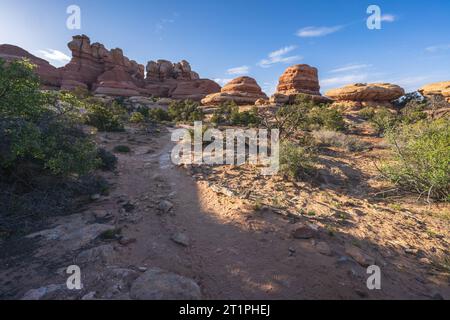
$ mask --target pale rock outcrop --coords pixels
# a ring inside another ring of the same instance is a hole
[[[305,64],[301,64],[288,67],[280,78],[276,93],[271,98],[271,102],[276,104],[293,103],[297,95],[301,94],[305,94],[311,97],[313,101],[320,103],[323,102],[330,102],[327,98],[322,96],[320,92],[320,87],[317,68],[315,68]]]
[[[219,93],[209,95],[202,100],[202,105],[216,105],[220,104],[224,102],[234,101],[236,104],[241,105],[255,104],[255,102],[261,99],[267,100],[268,98],[266,94],[262,92],[261,87],[257,83],[255,79],[248,77],[240,77],[231,81],[223,87]]]
[[[446,99],[446,101],[450,103],[450,81],[444,81],[446,82],[441,82],[429,84],[425,86],[418,90],[422,95],[427,96],[440,96]]]

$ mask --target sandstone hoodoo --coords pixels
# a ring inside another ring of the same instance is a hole
[[[95,94],[109,96],[122,96],[126,97],[147,96],[180,99],[190,99],[199,101],[208,95],[220,91],[220,86],[212,80],[200,78],[198,74],[192,70],[190,64],[184,60],[178,63],[174,63],[165,60],[151,61],[147,64],[147,77],[145,77],[145,67],[124,55],[122,49],[118,48],[110,50],[106,49],[104,45],[99,43],[91,43],[90,38],[85,35],[76,35],[68,45],[72,53],[72,59],[67,65],[61,68],[55,68],[46,61],[37,57],[18,47],[10,45],[0,45],[0,57],[8,61],[26,58],[37,65],[36,73],[40,76],[43,89],[51,89],[72,90],[79,88],[88,90]]]
[[[231,81],[223,87],[219,93],[212,94],[208,96],[202,100],[202,104],[207,105],[216,105],[220,104],[224,102],[234,101],[237,105],[244,105],[255,104],[255,102],[262,99],[267,101],[268,97],[263,91],[262,93],[261,87],[257,84],[256,80],[250,77],[244,77],[237,78]]]
[[[0,45],[0,57],[6,61],[11,61],[26,58],[31,62],[36,65],[36,73],[40,78],[43,88],[46,89],[59,88],[61,79],[60,71],[45,60],[37,57],[31,54],[25,50],[19,47],[6,44],[2,44],[4,45]]]
[[[450,103],[450,81],[445,81],[447,82],[442,82],[434,83],[426,85],[420,89],[418,90],[422,95],[427,96],[439,96],[443,97],[447,100],[446,101]]]
[[[405,90],[397,85],[386,83],[378,83],[368,84],[356,83],[358,84],[353,84],[340,88],[331,90],[326,93],[326,96],[336,101],[335,104],[347,107],[381,106],[391,107],[392,106],[391,102],[399,98],[405,94]]]
[[[320,86],[318,76],[318,70],[315,68],[305,64],[298,64],[300,65],[295,65],[288,68],[286,70],[280,78],[276,93],[271,98],[272,103],[292,103],[298,94],[305,94],[311,96],[314,101],[319,102],[330,102],[327,98],[322,96],[320,92]]]

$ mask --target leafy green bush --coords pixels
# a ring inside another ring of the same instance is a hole
[[[199,104],[190,100],[186,100],[182,101],[176,101],[172,102],[169,106],[168,114],[173,121],[180,122],[187,122],[202,121],[204,117],[202,110],[199,108]]]
[[[358,113],[363,119],[368,120],[372,119],[374,116],[376,112],[375,113],[375,108],[371,107],[363,107]]]
[[[330,108],[325,105],[319,105],[321,106],[316,106],[312,108],[309,112],[307,116],[307,123],[308,129],[319,128],[324,128],[329,130],[340,131],[344,131],[346,128],[346,126],[342,113],[335,109]]]
[[[127,116],[127,112],[121,105],[114,101],[111,103],[106,105],[102,103],[93,101],[91,103],[90,101],[85,103],[85,114],[83,115],[85,123],[94,127],[103,132],[117,132],[124,131],[124,123]]]
[[[381,136],[383,135],[389,130],[394,128],[398,121],[398,119],[396,115],[388,109],[386,108],[379,108],[375,113],[369,120],[370,123],[377,135]]]
[[[131,123],[135,123],[137,124],[146,122],[145,121],[145,116],[140,112],[133,112],[130,116],[129,122],[130,121]]]
[[[92,141],[80,128],[77,117],[73,117],[75,106],[70,105],[74,97],[63,94],[56,94],[44,93],[39,90],[39,81],[33,73],[33,66],[26,61],[17,61],[6,65],[0,58],[0,167],[12,170],[20,163],[26,161],[32,161],[55,174],[61,175],[84,174],[95,168],[98,164],[95,145]]]
[[[447,118],[429,121],[421,121],[411,125],[403,124],[388,134],[387,137],[392,145],[392,149],[394,154],[394,158],[392,162],[385,162],[380,169],[382,173],[394,183],[404,189],[418,193],[427,197],[445,201],[450,201],[450,124]]]
[[[218,109],[214,112],[210,122],[217,124],[239,126],[256,126],[261,123],[261,119],[258,114],[258,108],[256,107],[252,108],[251,110],[240,112],[238,107],[234,101],[226,102],[221,104]]]
[[[148,112],[148,119],[152,120],[153,121],[159,122],[172,121],[172,119],[167,111],[166,111],[162,109],[159,108],[155,109],[150,109]]]
[[[307,148],[300,146],[288,141],[284,141],[280,147],[280,173],[281,173],[293,179],[297,179],[305,175],[309,175],[313,169],[313,164],[315,159],[311,152]]]
[[[116,168],[118,160],[117,157],[110,152],[102,148],[101,148],[97,150],[97,156],[100,161],[101,161],[100,168],[101,169],[105,171],[114,171]]]

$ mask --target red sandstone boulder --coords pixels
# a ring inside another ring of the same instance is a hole
[[[211,80],[207,79],[197,79],[199,80],[194,80],[179,82],[176,87],[176,89],[169,95],[174,99],[187,99],[196,101],[200,101],[210,94],[215,93],[220,91],[221,87],[215,82]]]
[[[318,77],[318,70],[315,68],[305,64],[298,64],[300,65],[295,65],[288,68],[286,70],[280,78],[276,93],[271,97],[271,102],[279,104],[284,103],[292,103],[298,94],[306,94],[311,96],[314,101],[319,102],[331,102],[327,98],[322,96],[320,92],[320,87]]]
[[[4,45],[0,45],[0,58],[9,61],[24,59],[28,59],[31,62],[36,65],[36,72],[40,79],[44,89],[54,89],[59,88],[61,79],[60,71],[45,60],[37,57],[31,54],[25,50],[19,47],[6,44],[2,44]]]
[[[420,89],[418,90],[422,95],[427,96],[439,96],[443,97],[447,100],[446,101],[450,103],[450,81],[445,81],[447,82],[442,82],[434,83],[426,85]]]
[[[238,105],[242,105],[255,104],[256,100],[262,99],[267,100],[268,98],[266,94],[262,92],[261,88],[257,83],[255,79],[248,77],[240,77],[233,80],[224,86],[219,93],[216,93],[209,95],[202,100],[202,104],[207,105],[216,105],[220,104],[224,102],[233,101]]]

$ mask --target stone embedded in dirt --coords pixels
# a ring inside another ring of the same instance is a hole
[[[54,294],[60,291],[67,289],[67,287],[63,285],[60,285],[52,284],[47,286],[36,289],[32,289],[25,293],[25,295],[20,299],[23,300],[41,300],[46,299],[50,296],[48,295]]]
[[[107,210],[94,210],[92,213],[96,219],[105,219],[111,217],[111,215],[109,211]]]
[[[81,226],[77,223],[68,222],[68,223],[60,225],[52,229],[44,230],[27,236],[27,238],[32,238],[41,237],[48,241],[61,242],[63,241],[67,243],[67,249],[71,248],[76,249],[80,248],[94,240],[98,237],[105,232],[115,230],[115,227],[111,225],[99,224],[93,224]]]
[[[119,240],[119,244],[121,244],[123,246],[127,246],[133,243],[137,242],[137,239],[133,238],[130,238],[124,237]]]
[[[306,226],[303,226],[293,231],[292,236],[296,239],[304,239],[304,240],[313,238],[317,235],[317,231],[316,231],[311,228]]]
[[[82,297],[81,300],[85,300],[87,301],[91,300],[95,300],[95,298],[96,292],[94,291],[92,292],[90,292]]]
[[[359,248],[353,245],[350,245],[346,244],[345,247],[345,252],[363,267],[367,267],[375,264],[375,259],[365,253]]]
[[[325,242],[319,242],[316,244],[316,248],[318,252],[322,254],[327,256],[331,256],[332,255],[332,251],[329,245]]]
[[[96,201],[100,199],[101,197],[101,195],[99,194],[94,194],[90,196],[90,198],[92,201]]]
[[[288,67],[280,78],[276,93],[271,98],[271,102],[276,104],[293,103],[297,95],[301,94],[305,94],[311,97],[314,102],[329,102],[329,99],[321,95],[317,69],[305,64],[300,64]]]
[[[79,254],[76,259],[76,263],[83,264],[98,262],[107,263],[114,253],[114,249],[112,245],[103,245],[98,247],[97,247],[87,250],[84,251]]]
[[[411,255],[417,255],[418,253],[418,249],[412,248],[407,248],[406,250],[405,248],[405,253]]]
[[[158,268],[152,268],[145,272],[145,273],[135,280],[131,287],[130,294],[130,298],[137,300],[201,300],[201,290],[197,283],[193,280]]]
[[[176,243],[185,247],[191,246],[190,245],[190,240],[189,238],[186,234],[182,233],[177,233],[171,237],[171,240]]]
[[[234,197],[236,196],[234,192],[226,187],[221,186],[212,184],[213,185],[210,185],[211,190],[218,194],[220,194],[224,195],[228,197]]]
[[[130,202],[125,203],[122,207],[125,211],[125,212],[129,213],[134,211],[136,207],[135,205]]]
[[[207,96],[201,101],[203,105],[220,105],[221,103],[234,101],[238,105],[244,105],[255,104],[256,101],[261,100],[267,100],[268,98],[266,94],[262,92],[261,87],[257,83],[255,79],[245,76],[243,77],[239,77],[231,81],[224,86],[219,93],[215,93]]]
[[[170,201],[164,200],[162,200],[158,205],[158,210],[159,210],[164,213],[167,213],[172,210],[173,206],[173,205]]]

